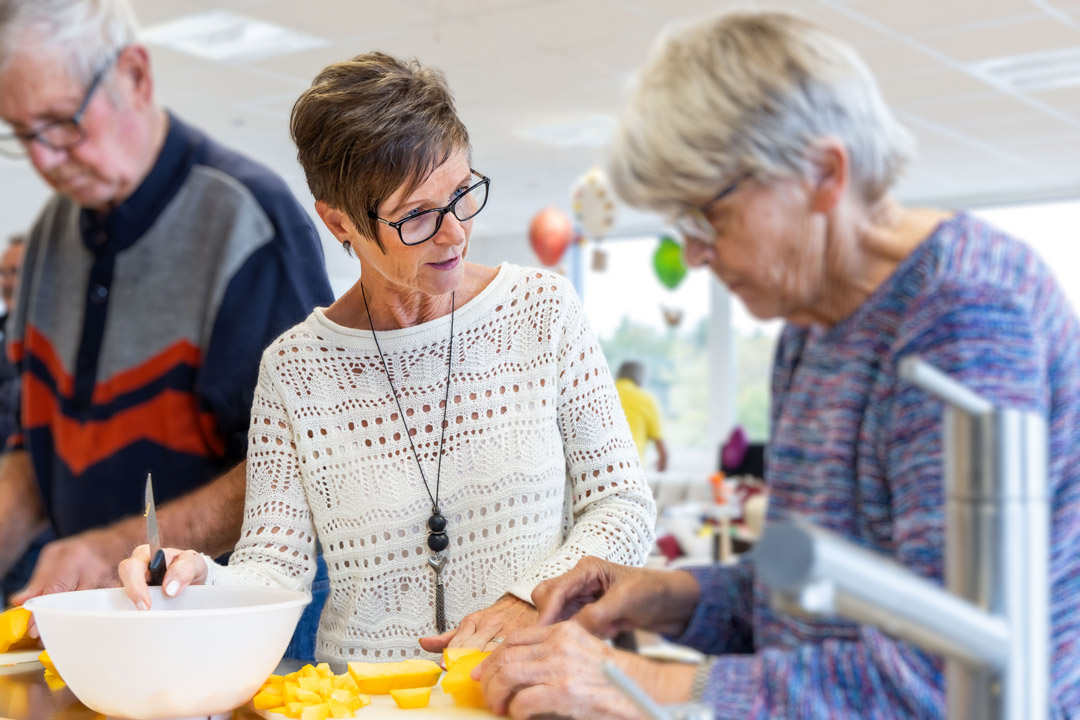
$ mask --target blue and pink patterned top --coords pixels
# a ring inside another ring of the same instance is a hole
[[[797,512],[865,547],[890,556],[921,575],[942,581],[944,518],[941,403],[897,377],[898,360],[915,353],[999,406],[1038,410],[1047,416],[1050,430],[1052,703],[1054,718],[1080,717],[1080,322],[1045,264],[1027,247],[970,215],[960,214],[941,224],[851,316],[830,329],[786,327],[780,339],[773,376],[772,434],[766,473],[771,492],[770,518]],[[721,718],[935,718],[944,716],[943,662],[874,628],[837,621],[811,621],[775,614],[748,564],[692,570],[702,586],[702,599],[684,634],[675,641],[718,655],[704,696]]]

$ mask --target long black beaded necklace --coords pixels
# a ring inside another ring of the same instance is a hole
[[[361,283],[361,289],[372,334],[389,384],[394,398],[425,488],[432,503],[431,515],[428,520],[429,534],[427,542],[429,548],[435,554],[427,560],[436,575],[435,594],[435,623],[439,633],[446,632],[444,588],[442,576],[448,557],[445,551],[449,545],[449,539],[445,532],[446,518],[441,514],[439,506],[439,494],[441,475],[441,464],[446,425],[453,350],[453,338],[454,316],[456,305],[456,293],[452,293],[452,302],[444,410],[440,439],[435,494],[432,494],[421,464],[395,388],[375,332],[365,291]]]

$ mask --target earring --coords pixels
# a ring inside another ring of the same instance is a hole
[[[346,253],[347,254],[351,254],[351,245],[350,241],[346,240],[347,241],[343,241],[343,247]]]

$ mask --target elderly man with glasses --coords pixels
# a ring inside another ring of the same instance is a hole
[[[217,555],[229,550],[239,537],[249,416],[260,354],[278,333],[332,298],[317,232],[282,180],[265,168],[225,148],[156,104],[148,50],[136,41],[136,23],[126,0],[0,0],[0,120],[7,131],[0,140],[0,153],[16,161],[24,157],[55,191],[30,232],[22,284],[10,334],[10,350],[21,371],[22,399],[17,431],[0,465],[0,575],[19,557],[47,518],[61,539],[44,547],[29,585],[13,599],[16,603],[38,594],[116,584],[116,566],[146,535],[140,514],[147,471],[153,471],[164,537]]]

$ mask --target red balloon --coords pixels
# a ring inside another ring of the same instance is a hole
[[[538,212],[531,221],[529,229],[529,240],[532,248],[542,263],[547,266],[553,266],[558,263],[575,236],[574,227],[572,222],[567,214],[554,207],[547,207]]]

